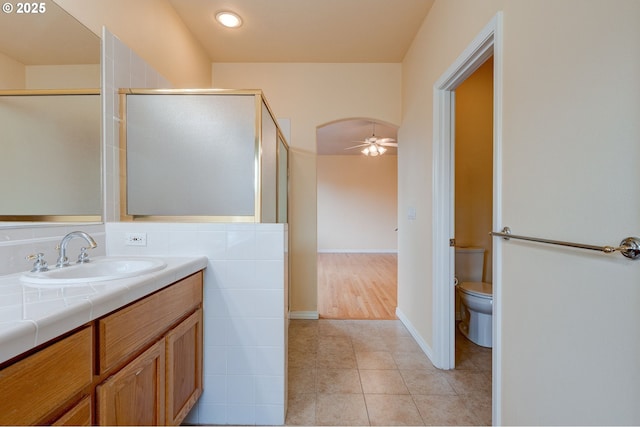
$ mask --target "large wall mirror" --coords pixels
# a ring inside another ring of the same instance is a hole
[[[36,222],[102,221],[101,119],[100,84],[100,39],[54,2],[46,0],[35,3],[7,2],[0,13],[0,117],[3,139],[0,151],[0,226],[22,221],[32,224]]]

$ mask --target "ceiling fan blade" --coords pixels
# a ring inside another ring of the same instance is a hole
[[[364,143],[362,144],[361,144],[345,148],[344,150],[346,150],[355,149],[371,145],[368,143]]]
[[[392,142],[396,140],[392,138],[380,138],[375,142],[379,143],[383,143]]]
[[[397,147],[398,145],[397,143],[391,142],[377,142],[378,145],[390,147]]]

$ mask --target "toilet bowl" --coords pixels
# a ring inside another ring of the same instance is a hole
[[[461,333],[476,344],[485,347],[492,348],[492,304],[493,300],[492,289],[492,284],[481,282],[460,282],[456,287],[463,309],[463,317],[458,326]]]

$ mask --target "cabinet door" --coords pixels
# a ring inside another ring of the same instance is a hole
[[[164,425],[165,373],[165,342],[163,338],[103,383],[97,387],[97,424],[102,425]]]
[[[166,335],[166,377],[167,381],[166,396],[166,422],[170,425],[179,425],[194,405],[202,392],[202,309],[199,309]]]

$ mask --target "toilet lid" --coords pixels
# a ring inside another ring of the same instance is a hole
[[[493,292],[491,283],[479,282],[463,282],[458,285],[462,292],[476,296],[488,298],[492,297]]]

